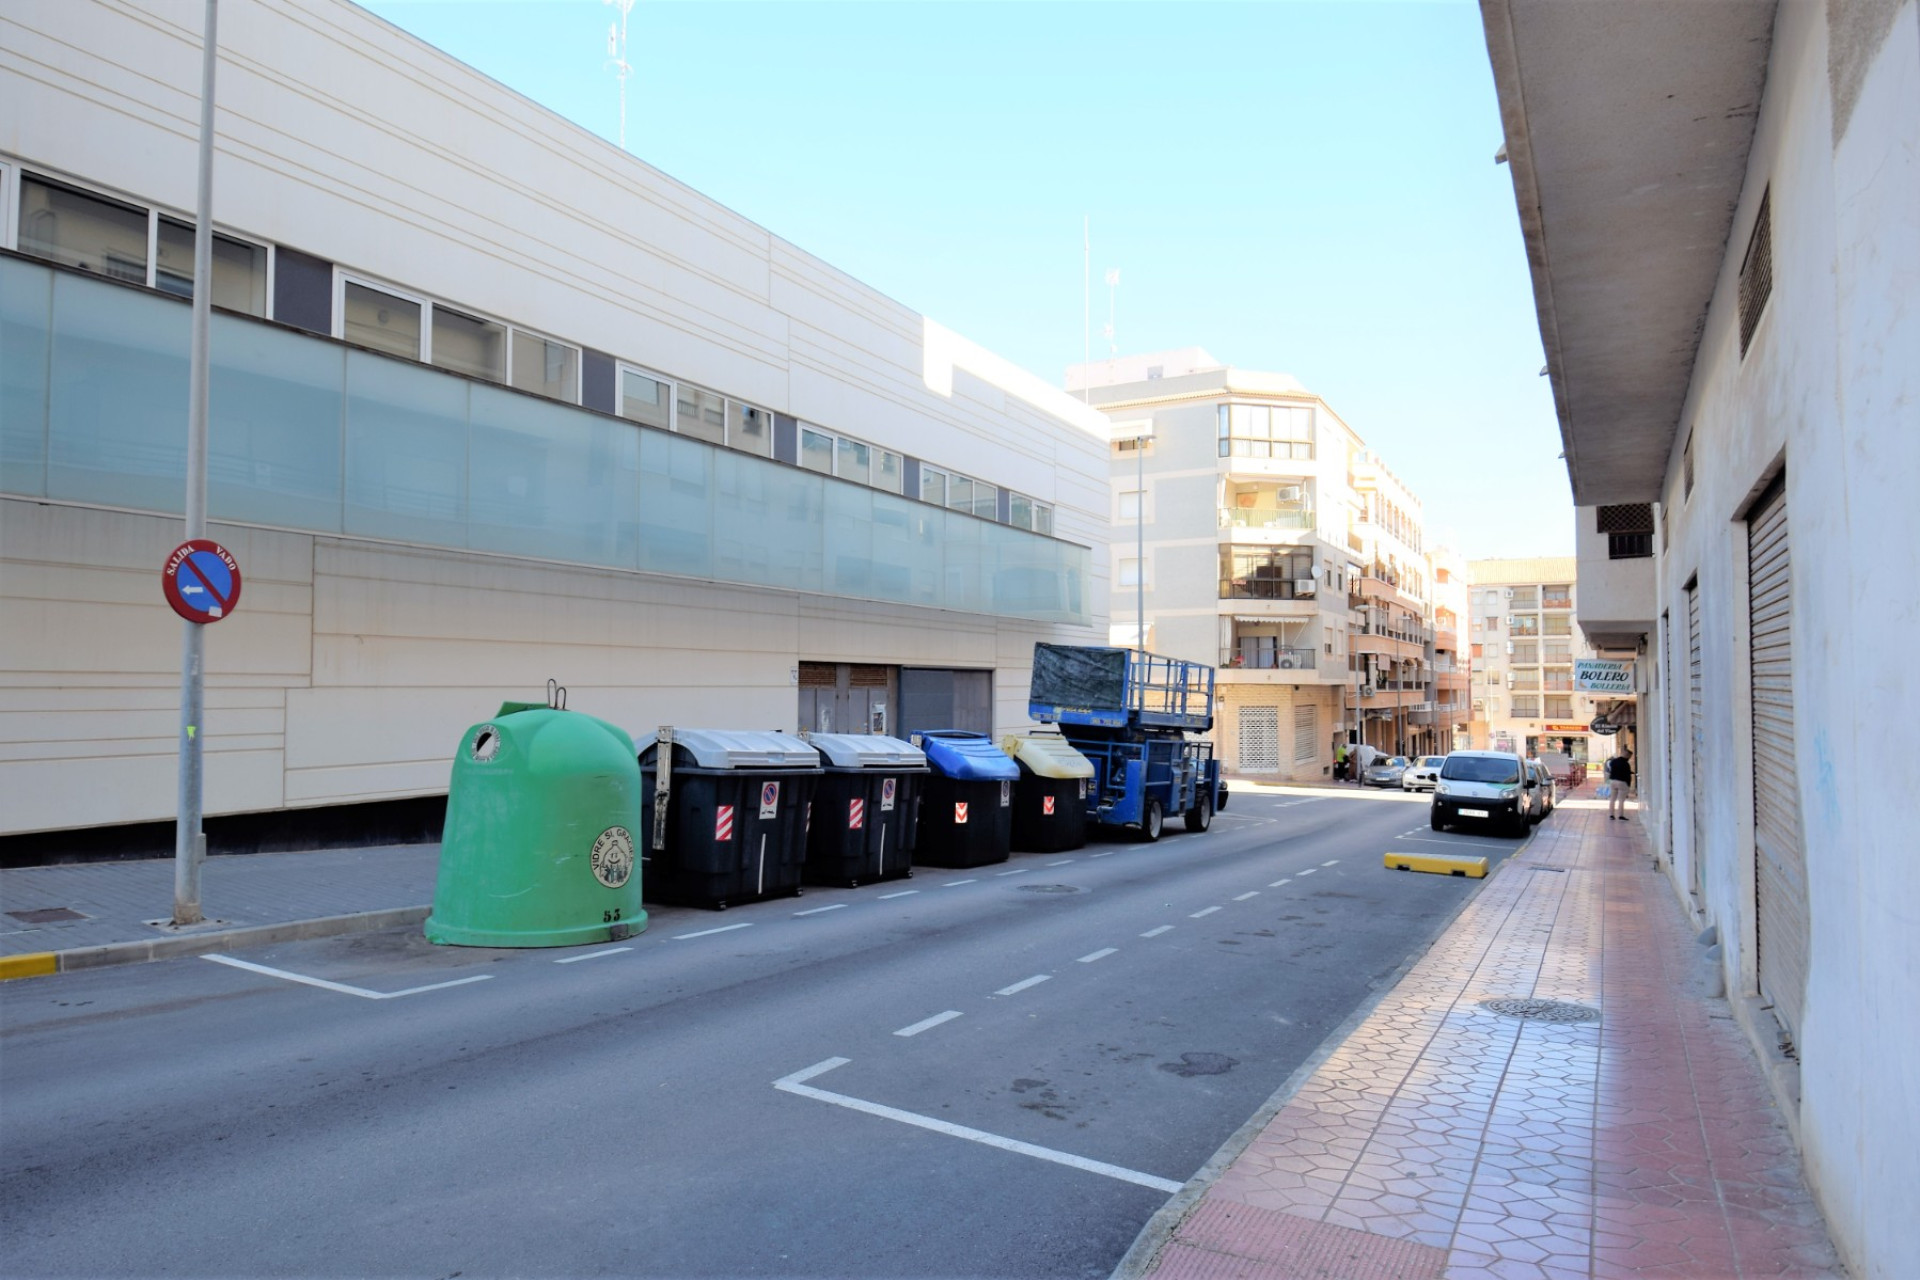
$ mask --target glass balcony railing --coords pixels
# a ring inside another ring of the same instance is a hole
[[[210,519],[1042,621],[1087,623],[1090,549],[714,445],[235,315],[212,316],[208,491]],[[184,496],[190,308],[180,300],[0,255],[0,492],[170,514],[181,512]]]
[[[1316,527],[1314,514],[1310,511],[1234,510],[1227,511],[1224,527],[1259,530],[1284,531],[1311,531]]]

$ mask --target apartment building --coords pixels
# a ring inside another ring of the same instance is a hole
[[[1603,702],[1611,709],[1620,700],[1577,690],[1575,663],[1599,657],[1579,623],[1575,557],[1475,560],[1470,565],[1472,604],[1470,640],[1473,671],[1471,741],[1475,748],[1519,751],[1531,757],[1548,751],[1564,753],[1581,762],[1604,760],[1614,752],[1612,738],[1591,734],[1591,725]],[[1632,719],[1621,717],[1629,734]]]
[[[221,6],[216,139],[209,501],[212,532],[244,566],[245,599],[207,633],[206,798],[216,850],[241,818],[301,811],[303,832],[445,795],[449,753],[465,726],[558,680],[574,706],[647,734],[661,723],[883,730],[1023,727],[1032,644],[1107,638],[1108,423],[1084,405],[345,0],[231,0]],[[0,96],[0,837],[104,827],[172,821],[181,624],[163,602],[158,570],[181,534],[202,8],[153,0],[76,0],[9,11]]]
[[[1437,740],[1431,687],[1433,654],[1420,504],[1328,404],[1289,375],[1229,368],[1198,347],[1100,361],[1068,369],[1067,389],[1112,419],[1112,640],[1219,666],[1215,745],[1229,771],[1250,778],[1303,781],[1330,778],[1335,745],[1352,733],[1391,751]]]
[[[1471,741],[1471,682],[1474,663],[1467,643],[1472,594],[1467,560],[1453,547],[1439,544],[1430,551],[1433,653],[1432,664],[1433,680],[1432,743],[1425,749],[1439,753],[1468,747]]]
[[[1920,1219],[1910,1209],[1920,1174],[1920,928],[1920,874],[1906,788],[1887,782],[1908,756],[1916,686],[1911,651],[1920,580],[1920,429],[1920,221],[1920,6],[1912,0],[1583,7],[1544,0],[1481,0],[1488,47],[1575,505],[1580,615],[1595,642],[1637,654],[1642,822],[1679,907],[1718,941],[1697,958],[1760,1059],[1850,1275],[1885,1280],[1920,1275]]]

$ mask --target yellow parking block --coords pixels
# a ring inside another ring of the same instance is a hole
[[[1488,861],[1486,857],[1475,857],[1389,852],[1384,855],[1384,864],[1387,869],[1424,872],[1473,878],[1483,878],[1487,875]]]
[[[48,975],[58,972],[58,959],[55,953],[45,952],[0,957],[0,982],[9,979]]]

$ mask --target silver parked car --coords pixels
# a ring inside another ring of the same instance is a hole
[[[1556,781],[1550,768],[1540,759],[1534,758],[1527,761],[1528,772],[1536,784],[1527,794],[1530,821],[1537,824],[1553,812],[1556,798]]]
[[[1440,769],[1444,763],[1444,756],[1430,755],[1414,758],[1405,771],[1401,783],[1402,789],[1411,792],[1424,790],[1431,791],[1436,787]]]
[[[1362,780],[1364,786],[1399,787],[1410,762],[1404,756],[1394,756],[1378,760],[1365,770]]]

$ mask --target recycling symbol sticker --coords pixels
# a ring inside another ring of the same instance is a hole
[[[617,889],[624,885],[630,877],[634,863],[634,845],[630,831],[616,825],[604,831],[595,841],[590,854],[591,868],[596,879],[608,889]]]

